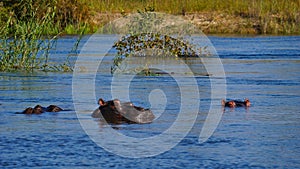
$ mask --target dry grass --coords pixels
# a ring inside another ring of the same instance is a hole
[[[136,12],[139,10],[151,9],[158,12],[163,12],[171,14],[184,15],[196,24],[207,33],[222,33],[255,34],[300,34],[300,0],[292,0],[288,1],[284,0],[226,0],[228,1],[220,0],[187,0],[183,1],[179,0],[142,0],[138,1],[132,0],[105,0],[101,1],[95,0],[83,0],[83,2],[90,6],[93,12],[94,20],[95,24],[102,25],[106,23],[109,19],[113,18],[117,15]],[[102,14],[103,17],[99,17],[99,13]]]

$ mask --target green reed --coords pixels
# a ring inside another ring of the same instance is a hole
[[[8,17],[8,20],[1,26],[0,35],[0,71],[9,71],[19,69],[29,70],[39,68],[42,62],[45,61],[43,64],[44,68],[47,65],[47,60],[48,54],[53,42],[54,38],[47,39],[43,36],[43,32],[45,32],[51,18],[50,12],[44,18],[40,20],[36,20],[36,11],[28,11],[26,18],[30,15],[29,19],[24,20],[20,20],[16,18],[15,14],[11,13]],[[41,52],[41,58],[37,55]]]
[[[25,3],[31,0],[23,0],[22,7],[20,10],[26,11],[25,15],[20,15],[16,12],[12,11],[6,15],[0,12],[0,16],[1,15],[7,18],[0,26],[0,71],[18,71],[23,70],[27,71],[40,70],[47,71],[51,70],[58,71],[68,71],[72,70],[69,64],[63,63],[58,63],[55,65],[49,63],[49,54],[50,50],[52,50],[56,43],[58,35],[57,31],[59,31],[56,26],[55,20],[56,14],[55,9],[50,6],[47,7],[47,10],[41,18],[40,16],[39,7],[33,5],[33,3]],[[50,34],[48,35],[45,34],[50,32]]]

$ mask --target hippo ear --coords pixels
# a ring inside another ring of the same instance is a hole
[[[101,98],[98,100],[98,104],[101,106],[105,105],[105,101]]]

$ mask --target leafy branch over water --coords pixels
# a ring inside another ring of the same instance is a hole
[[[162,35],[158,33],[143,33],[139,34],[135,34],[133,35],[129,34],[125,36],[119,41],[115,43],[113,47],[118,51],[117,54],[114,59],[114,64],[112,67],[112,71],[113,73],[120,64],[125,57],[130,57],[131,54],[135,52],[139,52],[146,49],[158,49],[166,51],[171,54],[175,57],[197,57],[196,51],[194,50],[192,45],[186,42],[186,43],[182,41],[167,35]]]

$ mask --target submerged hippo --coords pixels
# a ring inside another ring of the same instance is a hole
[[[40,114],[46,112],[58,112],[63,110],[63,109],[55,105],[51,105],[47,107],[42,107],[41,105],[36,105],[34,108],[30,107],[26,108],[23,112],[20,113],[23,114]]]
[[[222,106],[227,107],[233,108],[238,107],[250,107],[251,103],[250,103],[249,99],[246,98],[244,101],[235,100],[231,100],[226,102],[225,100],[222,100]]]
[[[99,108],[92,113],[92,117],[96,118],[100,118],[103,117],[106,121],[108,123],[112,123],[116,124],[123,123],[140,123],[138,124],[151,123],[154,119],[155,117],[151,110],[142,108],[143,107],[138,107],[134,105],[130,102],[126,102],[122,103],[117,99],[112,100],[108,101],[105,102],[103,99],[99,99],[98,104],[100,105]]]

